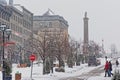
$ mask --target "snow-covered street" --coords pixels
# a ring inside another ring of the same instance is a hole
[[[42,64],[38,65],[39,64],[34,64],[33,69],[33,71],[32,76],[34,80],[111,80],[112,77],[104,77],[104,69],[105,59],[103,58],[101,58],[101,65],[97,66],[93,66],[89,67],[88,66],[87,64],[82,64],[79,66],[75,66],[72,68],[68,68],[66,65],[65,70],[65,72],[55,72],[54,70],[53,74],[42,75]],[[13,67],[12,71],[13,69],[12,76],[12,80],[15,80],[15,73],[19,73],[18,72],[22,74],[21,77],[22,75],[22,79],[20,80],[30,80],[31,68],[32,67],[22,68],[17,68],[17,65],[14,64]],[[113,69],[115,69],[115,67],[113,64]],[[115,70],[111,71],[114,72],[114,71]]]
[[[84,68],[90,71],[88,72],[84,72],[81,74],[77,76],[69,77],[62,79],[59,80],[110,80],[113,78],[111,77],[104,77],[105,74],[104,69],[104,63],[105,63],[104,59],[101,60],[102,64],[99,66],[95,67],[91,70],[88,69],[91,67],[88,67]],[[116,68],[115,64],[114,66],[113,64],[113,69],[112,73],[114,73],[114,71]],[[113,63],[115,62],[113,61],[112,61]],[[83,68],[83,70],[84,70],[84,69]]]

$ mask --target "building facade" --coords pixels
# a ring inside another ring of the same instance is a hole
[[[22,44],[24,44],[28,38],[32,35],[33,23],[33,14],[26,9],[24,7],[20,6],[22,10],[23,11],[21,11],[14,7],[11,7],[12,11],[12,15],[10,19],[11,26],[10,24],[10,26],[13,32],[13,34],[11,38],[17,43]]]
[[[7,6],[3,6],[6,5],[6,4],[7,3],[2,0],[0,0],[0,25],[5,24],[8,28],[10,25],[10,18],[12,14],[12,10]]]
[[[6,25],[7,28],[11,27],[10,26],[10,17],[12,16],[12,12],[11,8],[7,7],[9,6],[4,6],[7,4],[5,0],[0,0],[0,27],[2,24]],[[2,52],[3,47],[2,49],[3,45],[2,46],[3,42],[3,35],[1,31],[0,32],[0,63],[2,60],[2,54],[3,50]],[[9,39],[7,38],[4,39],[5,41]]]
[[[27,43],[28,38],[32,36],[33,22],[33,14],[25,8],[23,6],[14,7],[15,6],[10,6],[12,11],[12,15],[10,19],[10,27],[12,31],[12,33],[11,38],[14,43],[15,41],[16,46],[16,50],[15,48],[17,54],[15,54],[17,57],[20,50],[22,54],[20,55],[18,55],[23,57],[22,58],[23,60],[26,54],[24,53],[27,53],[27,50],[24,49],[28,49],[29,44],[28,46]],[[21,9],[19,11],[18,7]]]
[[[28,37],[29,39],[32,35],[33,25],[33,13],[32,13],[24,7],[20,5],[18,5],[14,6],[13,4],[13,0],[9,0],[9,4],[6,4],[8,3],[4,0],[0,0],[0,27],[3,24],[7,25],[6,26],[12,30],[12,32],[10,36],[10,41],[15,43],[13,52],[11,53],[12,57],[14,57],[13,59],[19,60],[18,57],[18,56],[20,57],[21,55],[23,60],[25,57],[26,54],[27,56],[27,50],[25,50],[26,48],[29,49],[29,45],[27,43]],[[2,38],[2,34],[0,37]],[[17,62],[14,60],[13,60],[13,61]],[[2,43],[2,40],[1,41]]]
[[[62,37],[63,35],[68,38],[68,23],[62,16],[56,15],[51,15],[49,9],[44,15],[40,16],[34,16],[33,19],[33,32],[36,34],[41,35],[41,36],[45,34],[45,32],[48,34],[52,34],[50,35],[55,34],[59,34],[59,32]]]

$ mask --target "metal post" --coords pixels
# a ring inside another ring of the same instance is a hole
[[[5,39],[4,35],[4,31],[2,31],[3,33],[2,37],[3,36],[3,52],[2,57],[3,61],[2,70],[2,76],[3,80],[5,80],[5,67],[4,69],[5,65],[4,52],[4,46],[5,40],[4,39]]]
[[[5,65],[6,67],[5,61],[4,52],[5,40],[5,31],[8,36],[8,39],[11,32],[11,30],[7,28],[6,29],[6,25],[2,25],[0,26],[0,30],[2,33],[2,39],[3,37],[2,44],[2,80],[6,80],[6,75],[5,71],[6,73]]]
[[[32,80],[32,76],[33,66],[33,60],[31,63],[31,77],[30,75],[31,79]]]

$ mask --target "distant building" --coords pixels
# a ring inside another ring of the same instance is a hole
[[[68,38],[68,23],[63,17],[58,15],[54,15],[52,11],[50,10],[49,9],[46,13],[40,16],[34,16],[33,19],[33,32],[36,34],[42,35],[41,36],[45,34],[46,31],[48,35],[49,34],[52,34],[57,33],[55,34],[59,33],[63,33],[61,34],[65,36]]]

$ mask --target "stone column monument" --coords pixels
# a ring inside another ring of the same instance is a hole
[[[88,22],[89,18],[87,16],[87,12],[85,12],[85,15],[83,19],[84,23],[84,39],[83,52],[85,58],[87,58],[87,57],[89,54],[89,48],[88,50],[89,44],[89,39],[88,26]],[[85,60],[85,62],[86,62],[86,61]]]

